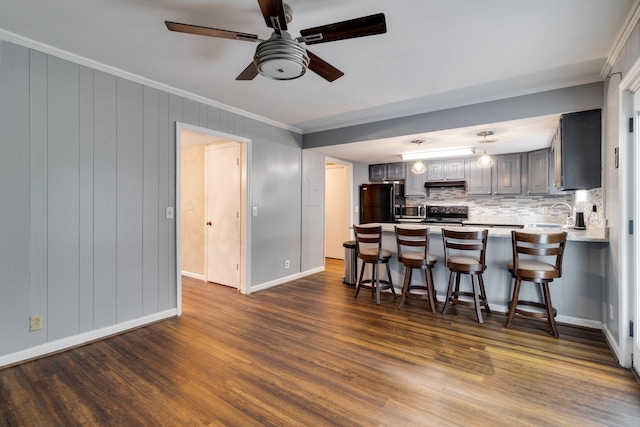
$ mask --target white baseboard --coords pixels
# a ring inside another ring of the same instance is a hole
[[[626,367],[625,362],[627,358],[622,357],[621,351],[616,339],[609,328],[608,328],[606,324],[603,324],[602,329],[606,340],[609,346],[614,353],[618,361],[623,367],[628,368],[632,367],[630,362]]]
[[[315,269],[309,270],[289,276],[285,277],[272,281],[252,286],[251,286],[249,294],[250,293],[261,291],[282,284],[314,274],[325,271],[325,267],[323,266]]]
[[[55,353],[85,344],[143,326],[168,318],[177,316],[177,309],[171,309],[118,324],[82,333],[69,337],[46,343],[20,351],[0,357],[0,368],[7,366],[12,365]]]
[[[181,275],[187,277],[192,278],[198,280],[205,281],[205,276],[202,274],[193,273],[186,271],[182,270],[184,271],[181,271]]]

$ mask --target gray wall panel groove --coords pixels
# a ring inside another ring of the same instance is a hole
[[[48,149],[48,174],[47,179],[48,215],[48,340],[55,340],[79,333],[78,316],[79,292],[79,118],[78,92],[79,66],[73,63],[49,56],[47,62],[48,83],[47,88],[47,104],[48,118],[47,127]]]
[[[30,148],[30,188],[29,192],[30,202],[30,272],[29,295],[30,313],[19,313],[25,325],[23,330],[27,329],[25,317],[32,315],[41,314],[45,320],[43,331],[30,334],[30,340],[36,340],[40,344],[46,341],[46,332],[48,328],[47,296],[48,280],[47,272],[48,222],[47,176],[48,172],[47,154],[48,150],[47,131],[48,114],[47,109],[47,55],[30,50],[29,55],[29,100],[30,134],[27,140]]]

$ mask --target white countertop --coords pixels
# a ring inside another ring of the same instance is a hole
[[[572,228],[518,228],[516,230],[532,233],[542,234],[543,233],[552,233],[562,231],[568,231],[567,240],[572,241],[599,242],[608,242],[608,228],[604,227],[592,227],[585,230],[576,230]],[[512,229],[513,230],[517,228],[495,227],[466,226],[462,227],[450,227],[448,228],[463,230],[473,230],[487,228],[489,231],[489,237],[497,237],[510,238]],[[402,224],[384,223],[372,223],[370,224],[363,224],[364,226],[369,225],[374,226],[378,225],[382,226],[382,230],[386,232],[395,232],[395,225],[405,228],[422,228],[426,226],[425,224],[416,224],[406,223]],[[440,234],[442,229],[448,227],[436,225],[428,225],[431,233],[436,233]]]

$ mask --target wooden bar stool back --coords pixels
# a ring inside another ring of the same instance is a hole
[[[387,289],[391,289],[395,300],[396,294],[393,285],[389,265],[389,261],[391,257],[391,253],[389,250],[382,248],[382,230],[381,226],[358,226],[354,225],[353,228],[355,236],[357,248],[357,256],[362,262],[361,270],[354,294],[354,298],[357,296],[361,288],[366,288],[370,289],[376,293],[376,303],[380,305],[380,291]],[[379,276],[379,266],[383,264],[386,266],[387,276],[387,280],[381,280]],[[371,264],[371,278],[363,280],[366,264]]]
[[[395,232],[396,236],[398,261],[404,265],[405,270],[401,297],[399,308],[402,308],[407,298],[428,300],[432,313],[436,312],[437,299],[433,283],[432,268],[437,263],[437,257],[429,252],[429,228],[402,228],[395,225]],[[425,285],[419,284],[411,284],[413,269],[418,269],[424,271],[425,279]]]
[[[513,261],[506,266],[515,280],[507,321],[505,327],[510,326],[516,314],[539,319],[546,319],[554,336],[559,337],[557,326],[555,320],[557,312],[553,307],[549,288],[549,284],[553,279],[560,278],[562,273],[562,260],[567,237],[567,232],[542,234],[521,232],[513,230],[512,235]],[[542,302],[523,300],[518,300],[522,281],[534,283],[541,288]],[[540,308],[545,311],[528,310],[518,307],[525,306]]]
[[[488,315],[491,311],[487,299],[482,275],[486,268],[485,256],[488,237],[488,230],[460,231],[449,229],[443,229],[442,233],[446,266],[450,270],[447,294],[442,314],[446,314],[450,304],[475,307],[476,316],[479,323],[483,323],[481,310],[483,306]],[[471,291],[460,291],[460,275],[469,275],[471,283]]]

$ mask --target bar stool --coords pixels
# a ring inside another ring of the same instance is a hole
[[[509,328],[516,314],[539,319],[546,319],[551,329],[552,334],[558,339],[559,335],[555,319],[557,311],[553,308],[549,288],[549,284],[554,278],[561,278],[563,253],[566,244],[567,232],[542,234],[521,232],[512,230],[513,261],[506,266],[515,279],[512,297],[509,306],[508,318],[505,327]],[[518,299],[522,281],[538,284],[542,291],[542,302],[522,300]],[[544,309],[544,311],[539,311],[522,309],[517,306],[529,306]]]
[[[476,316],[479,323],[483,323],[481,310],[483,306],[487,314],[492,314],[487,299],[482,274],[486,269],[485,255],[488,236],[488,230],[464,231],[457,231],[443,228],[442,233],[445,257],[445,264],[450,271],[447,294],[442,314],[446,314],[450,304],[475,307]],[[460,278],[462,274],[470,275],[472,291],[460,291]],[[472,301],[459,298],[461,297],[473,297]]]
[[[432,313],[436,313],[437,298],[433,283],[432,268],[437,261],[437,257],[429,253],[429,228],[401,228],[395,225],[395,232],[396,236],[398,261],[404,265],[405,271],[401,297],[399,308],[402,308],[407,298],[420,299],[428,299]],[[424,271],[425,277],[425,285],[411,285],[413,269],[419,269]],[[413,292],[416,290],[427,291],[425,292]]]
[[[391,257],[391,251],[382,248],[382,230],[381,226],[366,226],[364,227],[353,225],[357,247],[357,257],[362,260],[362,266],[358,282],[355,289],[354,298],[357,296],[361,288],[366,288],[376,292],[376,303],[380,305],[380,290],[391,289],[395,300],[397,297],[393,285],[389,265],[389,261]],[[386,264],[387,280],[380,280],[379,275],[379,265]],[[371,264],[371,279],[363,280],[364,273],[366,264]]]

